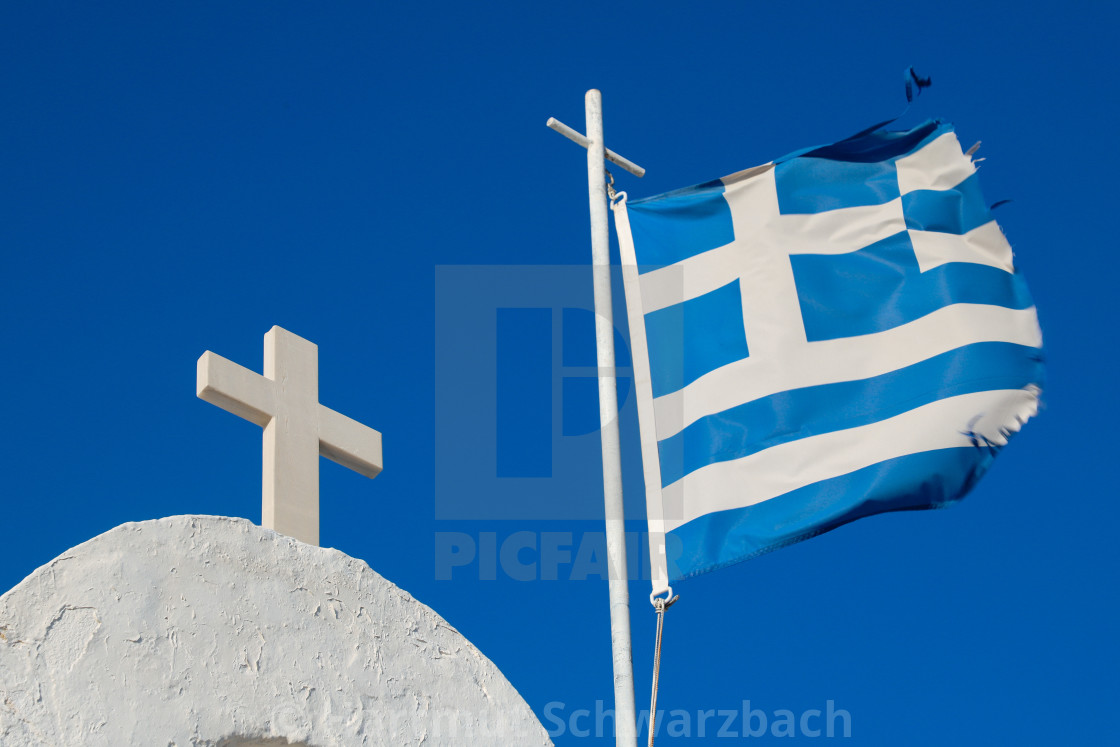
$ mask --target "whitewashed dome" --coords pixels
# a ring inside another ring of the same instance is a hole
[[[241,519],[209,516],[180,516],[119,526],[70,550],[39,569],[0,598],[0,745],[156,745],[172,747],[331,746],[430,744],[549,744],[549,738],[530,708],[492,662],[431,609],[369,568],[367,564],[335,550],[308,545]]]

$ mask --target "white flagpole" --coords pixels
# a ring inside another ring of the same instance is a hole
[[[585,95],[585,109],[588,144],[587,153],[597,353],[606,533],[609,575],[608,581],[614,681],[616,746],[636,746],[636,722],[629,610],[629,601],[616,382],[607,195],[601,92],[593,88]]]
[[[605,515],[609,576],[608,580],[614,681],[616,746],[635,747],[637,737],[629,610],[629,602],[617,400],[606,178],[604,160],[608,159],[640,178],[645,170],[604,147],[601,92],[592,88],[585,95],[586,137],[550,117],[546,125],[587,149],[588,176],[596,332]]]

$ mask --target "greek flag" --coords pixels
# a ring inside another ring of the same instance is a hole
[[[1013,264],[1012,250],[980,193],[972,155],[963,153],[951,125],[933,120],[906,132],[872,131],[700,185],[628,203],[624,197],[614,203],[630,329],[644,468],[655,594],[667,590],[669,582],[741,561],[879,512],[940,507],[960,499],[975,484],[1012,433],[1036,412],[1043,376],[1041,333],[1029,291]]]

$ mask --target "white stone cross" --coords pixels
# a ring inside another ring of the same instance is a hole
[[[263,427],[263,495],[262,526],[313,545],[319,545],[319,455],[323,456],[373,479],[382,469],[382,434],[318,403],[318,350],[315,344],[275,325],[265,336],[264,375],[260,375],[207,350],[197,362],[197,397]]]

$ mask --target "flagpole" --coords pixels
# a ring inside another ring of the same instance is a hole
[[[594,296],[604,493],[615,706],[616,747],[635,747],[637,738],[629,611],[628,574],[627,570],[614,347],[614,337],[605,159],[639,177],[644,176],[645,169],[604,147],[601,92],[593,88],[585,95],[586,137],[553,118],[546,122],[547,126],[587,149]]]
[[[597,353],[606,534],[609,576],[608,581],[614,684],[616,746],[634,747],[637,738],[629,610],[628,577],[626,553],[615,364],[614,337],[605,164],[606,152],[603,131],[601,91],[592,88],[585,95],[587,155]]]

